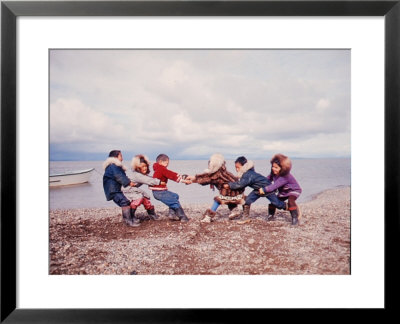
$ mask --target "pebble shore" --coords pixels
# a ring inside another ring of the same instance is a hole
[[[263,218],[267,211],[267,203],[251,207],[251,223],[241,224],[228,218],[229,210],[225,205],[220,207],[213,222],[209,223],[201,223],[202,215],[209,205],[198,204],[182,205],[190,220],[187,224],[167,219],[168,207],[158,207],[156,211],[160,217],[159,221],[146,220],[146,211],[140,207],[137,213],[144,220],[138,228],[128,227],[122,223],[121,211],[118,207],[87,209],[50,210],[50,264],[49,273],[53,275],[105,275],[148,275],[152,274],[163,275],[185,274],[189,275],[268,274],[325,274],[350,275],[350,187],[340,187],[323,192],[310,201],[299,204],[302,214],[299,226],[292,226],[289,211],[278,211],[274,221],[267,222]]]

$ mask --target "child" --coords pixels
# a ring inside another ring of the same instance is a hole
[[[103,167],[105,171],[103,177],[103,187],[104,191],[107,201],[113,200],[117,205],[121,207],[122,211],[123,220],[128,226],[132,226],[136,227],[140,225],[140,220],[136,218],[130,207],[131,201],[121,192],[121,187],[132,187],[136,185],[127,177],[125,172],[126,170],[122,163],[123,159],[121,151],[117,150],[114,150],[109,153],[109,156],[103,164]]]
[[[243,205],[245,196],[243,195],[245,189],[243,188],[236,190],[232,190],[223,186],[225,184],[229,182],[233,182],[239,179],[226,169],[226,163],[222,154],[212,154],[208,163],[208,168],[201,174],[197,174],[194,176],[189,176],[187,179],[202,185],[211,185],[212,190],[215,186],[219,191],[219,195],[214,198],[214,202],[212,207],[206,210],[207,211],[203,214],[204,218],[200,222],[211,222],[216,213],[217,208],[222,204],[226,204],[231,212],[228,219],[232,219],[240,215],[238,204]]]
[[[278,198],[274,193],[262,194],[259,193],[259,189],[269,185],[271,182],[264,176],[256,172],[255,173],[254,164],[252,161],[249,161],[243,156],[240,157],[235,160],[235,166],[238,173],[239,180],[235,182],[229,182],[229,188],[234,190],[237,189],[244,188],[248,186],[254,189],[246,198],[245,203],[243,207],[243,220],[239,223],[244,223],[249,222],[250,206],[253,203],[261,197],[265,197],[271,201],[277,208],[282,209],[286,209],[286,203],[278,199]]]
[[[160,179],[156,179],[147,175],[150,173],[149,165],[150,165],[149,159],[144,155],[137,155],[132,159],[131,166],[133,172],[132,179],[136,184],[136,186],[129,189],[125,192],[131,200],[131,213],[134,214],[139,206],[143,205],[147,212],[149,216],[152,220],[157,220],[160,218],[156,215],[154,206],[150,203],[150,197],[148,193],[139,187],[143,184],[146,184],[150,186],[165,184]]]
[[[301,213],[299,208],[296,203],[296,199],[300,196],[302,190],[300,186],[293,175],[290,173],[292,165],[291,160],[286,156],[282,154],[275,154],[270,161],[271,165],[271,172],[268,178],[273,183],[260,189],[260,193],[269,193],[278,190],[278,198],[282,201],[288,200],[288,209],[290,212],[292,219],[292,225],[298,225],[298,221],[301,217]],[[275,206],[269,204],[268,213],[268,220],[274,219],[275,211]]]
[[[169,215],[168,217],[172,220],[180,220],[181,222],[185,222],[189,221],[188,217],[185,214],[183,209],[180,204],[179,199],[179,195],[168,190],[167,185],[168,179],[172,180],[176,182],[191,183],[189,180],[185,180],[186,175],[179,175],[179,174],[167,169],[169,162],[169,157],[164,154],[160,154],[156,159],[156,163],[153,164],[154,173],[152,177],[160,180],[164,183],[162,184],[150,187],[148,188],[152,190],[154,198],[166,204],[169,208]]]

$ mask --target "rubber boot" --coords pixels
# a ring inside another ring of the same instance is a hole
[[[169,219],[174,221],[178,221],[180,220],[177,214],[177,209],[169,208],[169,212],[168,217]]]
[[[291,210],[290,212],[292,219],[292,225],[293,225],[297,226],[298,224],[299,214],[298,209],[294,209],[296,210]]]
[[[122,208],[122,219],[125,224],[130,225],[131,223],[131,217],[130,208],[131,210],[130,206],[125,206],[120,208]]]
[[[155,209],[154,207],[152,208],[147,210],[147,212],[149,216],[152,220],[159,220],[159,216],[155,213]]]
[[[130,218],[131,224],[130,222],[129,226],[136,227],[140,226],[140,221],[135,215],[136,209],[131,208],[130,211]]]
[[[178,213],[179,220],[182,222],[188,222],[189,220],[189,219],[186,215],[182,207],[179,207],[178,210],[177,215]]]
[[[270,204],[268,206],[268,214],[266,218],[266,221],[271,221],[275,220],[275,215],[276,207],[274,205]]]
[[[209,223],[213,221],[213,218],[216,214],[217,213],[211,210],[212,209],[207,209],[205,213],[202,215],[204,216],[202,220],[199,222],[205,223]]]
[[[248,219],[250,216],[250,205],[245,204],[244,206],[243,204],[243,219]]]
[[[241,214],[238,206],[235,206],[235,207],[231,209],[230,207],[231,212],[228,217],[231,220],[236,218],[240,216],[240,214]]]
[[[244,205],[243,206],[243,218],[236,223],[240,224],[244,224],[250,222],[251,222],[250,217],[250,205],[246,204]]]

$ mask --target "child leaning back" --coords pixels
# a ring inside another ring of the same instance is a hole
[[[301,213],[296,201],[302,191],[300,186],[294,176],[290,173],[292,166],[291,160],[286,156],[282,154],[275,154],[270,161],[271,165],[271,170],[270,174],[267,178],[273,183],[260,189],[260,194],[265,193],[271,193],[278,189],[278,198],[282,201],[288,200],[288,209],[290,212],[292,219],[292,225],[298,225],[298,221],[301,217]],[[268,208],[268,220],[273,220],[274,218],[276,208],[274,205],[270,204]]]
[[[179,195],[175,193],[168,190],[167,185],[168,180],[190,184],[192,182],[184,179],[187,177],[167,169],[170,159],[166,154],[161,154],[157,156],[156,161],[153,165],[154,172],[153,177],[161,180],[164,184],[148,187],[152,190],[154,198],[162,202],[169,207],[169,213],[168,217],[172,220],[179,220],[182,222],[186,222],[190,220],[186,215],[179,201]]]
[[[122,214],[123,220],[127,225],[136,227],[140,225],[140,221],[132,212],[130,206],[131,202],[123,193],[121,189],[122,187],[135,186],[135,183],[130,180],[127,176],[125,166],[122,164],[123,158],[122,154],[120,150],[114,150],[110,152],[108,157],[103,164],[104,171],[103,180],[103,188],[107,201],[113,200],[122,210]]]
[[[153,220],[158,220],[159,216],[155,212],[155,207],[151,203],[150,199],[150,195],[144,190],[140,187],[144,184],[151,186],[166,184],[159,179],[157,179],[149,176],[150,170],[150,163],[148,157],[144,155],[137,155],[132,159],[131,166],[133,173],[131,177],[132,180],[136,185],[124,191],[126,195],[131,201],[131,213],[134,214],[139,206],[143,205],[147,212],[149,217]]]

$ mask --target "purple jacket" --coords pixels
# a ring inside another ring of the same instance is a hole
[[[278,197],[283,197],[294,196],[299,197],[302,191],[301,187],[300,186],[294,177],[294,176],[289,173],[290,174],[288,174],[284,176],[275,175],[271,177],[271,175],[270,174],[267,178],[272,182],[274,182],[272,184],[265,187],[265,191],[268,192],[272,192],[276,190],[278,190]]]

